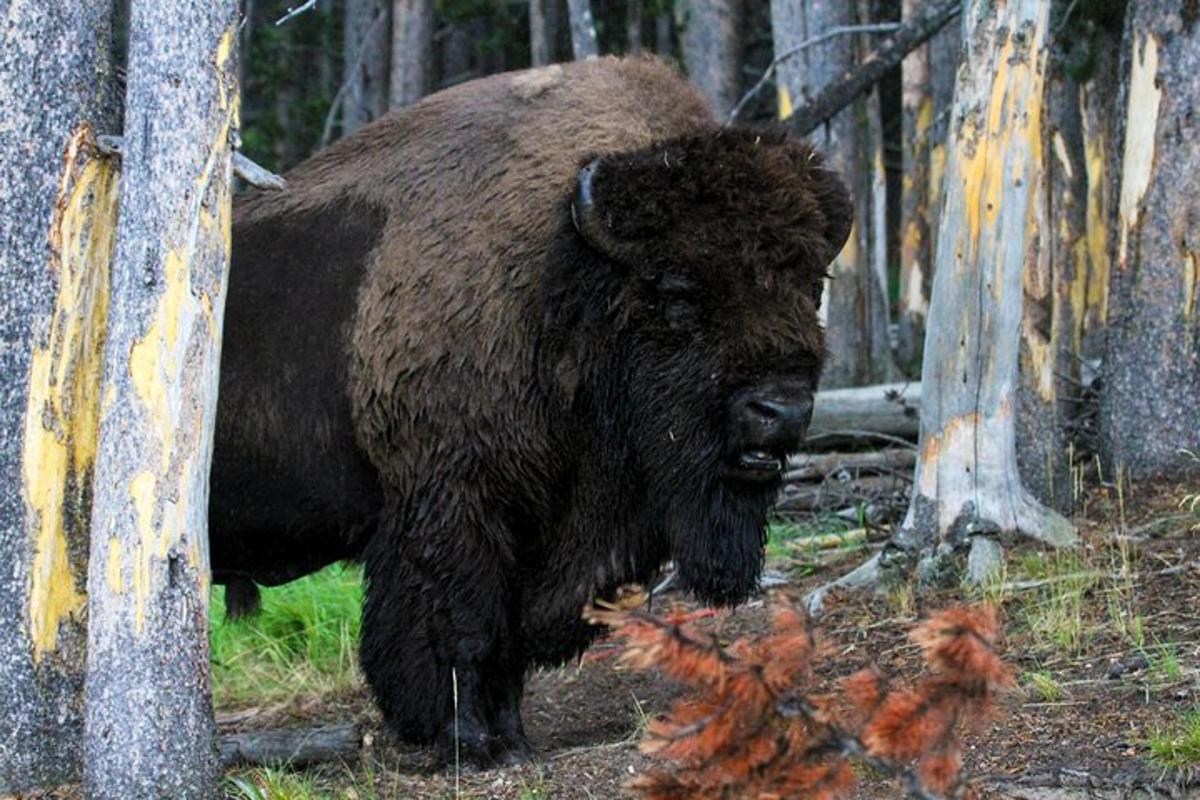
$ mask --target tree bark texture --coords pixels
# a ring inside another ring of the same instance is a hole
[[[879,268],[879,248],[873,247],[873,234],[881,214],[887,213],[879,190],[882,179],[881,147],[871,132],[880,130],[870,119],[878,114],[878,102],[861,97],[809,136],[826,156],[831,167],[842,175],[854,200],[855,222],[847,243],[830,267],[832,278],[827,281],[821,312],[827,328],[830,358],[823,376],[823,385],[831,388],[880,383],[895,377],[888,337],[888,310],[885,274]],[[779,114],[787,120],[795,106],[804,103],[830,81],[852,68],[859,47],[853,36],[840,36],[810,47],[781,62],[778,69]],[[775,0],[771,5],[775,53],[780,54],[834,27],[852,25],[856,23],[855,4],[825,0]]]
[[[529,7],[531,61],[533,66],[547,65],[556,61],[556,47],[558,24],[558,3],[554,0],[529,0]]]
[[[108,130],[117,120],[112,63],[112,6],[107,3],[22,3],[7,7],[0,59],[0,255],[0,497],[0,701],[0,796],[76,780],[80,772],[83,723],[82,698],[86,644],[85,593],[91,477],[95,464],[99,387],[108,297],[107,268],[114,232],[116,205],[115,173],[107,160],[94,157],[90,126]]]
[[[576,60],[598,57],[599,53],[598,42],[590,0],[567,0],[573,55]]]
[[[655,52],[663,58],[670,59],[674,54],[672,33],[673,21],[673,15],[662,13],[655,16]]]
[[[981,547],[986,534],[1017,532],[1058,546],[1075,541],[1070,522],[1041,504],[1022,486],[1017,467],[1015,433],[1019,349],[1022,319],[1022,283],[1026,259],[1042,246],[1037,214],[1041,194],[1043,113],[1048,8],[1039,0],[1011,0],[1006,4],[969,0],[963,25],[968,54],[958,72],[951,126],[952,138],[922,376],[921,439],[912,501],[902,529],[893,540],[903,552],[928,552],[939,540],[953,547]]]
[[[392,0],[392,21],[391,56],[389,84],[389,108],[395,109],[415,103],[431,91],[432,81],[432,49],[434,22],[434,0]]]
[[[1063,68],[1061,43],[1052,42],[1046,56],[1051,57],[1044,84],[1039,185],[1034,191],[1031,224],[1036,227],[1037,247],[1030,249],[1023,277],[1024,302],[1021,335],[1017,416],[1017,458],[1022,481],[1040,501],[1066,514],[1073,511],[1071,427],[1076,411],[1081,359],[1076,320],[1084,313],[1083,302],[1088,272],[1085,225],[1087,193],[1085,157],[1078,99],[1079,87]],[[1051,9],[1060,13],[1070,0],[1056,0]]]
[[[1200,452],[1200,261],[1200,151],[1195,142],[1195,117],[1200,98],[1200,30],[1195,3],[1184,0],[1144,0],[1131,5],[1123,53],[1124,93],[1124,127],[1119,194],[1116,212],[1116,255],[1110,285],[1105,381],[1101,399],[1101,435],[1110,467],[1137,479],[1160,476],[1195,467],[1181,449]]]
[[[388,105],[389,56],[391,49],[389,42],[389,0],[346,0],[344,21],[343,70],[344,94],[342,101],[342,136],[347,135],[386,112]]]
[[[741,90],[743,0],[688,0],[675,6],[683,9],[684,17],[681,28],[681,47],[689,78],[707,97],[718,119],[725,119],[739,99]]]
[[[940,225],[950,121],[956,77],[962,49],[962,20],[952,20],[929,40],[930,88],[932,111],[929,133],[928,190],[927,208],[929,244],[926,283],[927,299],[932,291],[933,272],[936,268],[937,236]],[[923,338],[916,345],[918,349],[923,348]]]
[[[1119,154],[1117,145],[1121,116],[1113,111],[1120,106],[1120,37],[1115,35],[1112,42],[1103,38],[1097,45],[1093,75],[1080,86],[1079,101],[1084,148],[1087,192],[1085,216],[1085,235],[1088,271],[1084,296],[1084,313],[1076,320],[1079,327],[1076,334],[1080,341],[1078,349],[1085,359],[1099,361],[1104,355],[1113,239],[1111,229],[1115,222],[1116,195],[1119,190]]]
[[[930,43],[926,43],[909,54],[902,63],[902,118],[903,174],[901,193],[899,296],[898,311],[898,358],[902,365],[919,364],[931,284],[930,189],[930,138],[934,115],[930,67]],[[907,19],[923,4],[923,0],[903,0],[902,15]]]
[[[135,3],[132,9],[120,202],[101,390],[102,406],[92,508],[92,539],[88,575],[88,639],[83,787],[88,798],[210,798],[217,794],[209,676],[207,502],[220,347],[231,228],[231,145],[239,121],[236,70],[237,3],[233,0],[165,0],[159,4]]]

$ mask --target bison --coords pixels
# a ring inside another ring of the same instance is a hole
[[[529,754],[519,709],[528,667],[559,663],[586,648],[596,631],[580,617],[584,605],[628,582],[646,582],[670,559],[686,587],[707,603],[736,604],[754,589],[761,569],[767,513],[779,486],[782,461],[803,439],[826,349],[818,312],[826,268],[848,236],[852,215],[845,188],[809,145],[778,132],[721,128],[700,94],[670,68],[653,60],[602,59],[488,77],[449,89],[364,128],[293,169],[282,191],[250,193],[236,204],[209,517],[213,574],[235,611],[254,605],[258,586],[289,581],[339,559],[359,559],[366,565],[360,665],[389,726],[404,740],[436,743],[475,764],[506,763]]]

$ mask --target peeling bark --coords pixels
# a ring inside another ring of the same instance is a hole
[[[1031,175],[1031,246],[1023,278],[1024,303],[1022,320],[1017,417],[1017,458],[1022,481],[1040,501],[1068,514],[1074,506],[1071,476],[1072,458],[1070,427],[1076,409],[1073,396],[1079,394],[1080,359],[1077,320],[1081,315],[1088,268],[1085,235],[1087,191],[1086,164],[1078,100],[1079,86],[1062,69],[1061,43],[1051,43],[1045,83],[1040,155],[1035,162],[1037,175]],[[1070,1],[1057,0],[1051,9],[1061,14]]]
[[[1039,187],[1048,8],[1038,0],[1013,0],[1004,6],[981,0],[969,0],[963,13],[968,51],[957,77],[946,188],[922,375],[921,439],[910,507],[903,524],[880,555],[834,585],[861,587],[919,566],[922,579],[938,580],[950,563],[940,556],[965,552],[996,554],[996,537],[1021,535],[1059,546],[1073,544],[1076,535],[1068,520],[1042,505],[1021,485],[1016,456],[1016,390],[1022,314],[1022,278],[1026,259],[1039,248],[1041,232],[1036,224]],[[818,608],[824,589],[811,596],[809,604]]]
[[[740,97],[741,85],[743,0],[687,0],[676,5],[677,10],[682,7],[684,15],[681,27],[681,49],[690,80],[697,85],[708,99],[718,119],[725,119]]]
[[[1114,229],[1116,245],[1110,284],[1105,382],[1101,398],[1101,436],[1108,464],[1133,478],[1148,478],[1196,468],[1179,449],[1200,450],[1200,279],[1200,150],[1195,146],[1195,110],[1200,100],[1200,25],[1196,21],[1195,3],[1184,0],[1147,0],[1131,5],[1123,52],[1125,111],[1119,192]]]
[[[235,0],[172,0],[132,6],[120,210],[111,280],[109,324],[100,394],[102,402],[92,510],[92,538],[88,577],[88,640],[83,784],[88,798],[206,798],[215,796],[215,757],[209,680],[208,613],[207,492],[231,226],[231,144],[238,122],[235,50],[238,11]]]
[[[929,174],[930,138],[934,115],[930,70],[930,46],[929,42],[910,53],[902,63],[902,116],[903,170],[900,225],[900,270],[898,316],[898,357],[902,365],[919,364],[931,283],[931,261],[929,204],[930,182]],[[909,18],[921,4],[920,0],[903,0],[902,15]]]
[[[887,335],[888,314],[885,270],[880,269],[879,251],[887,244],[871,236],[885,210],[881,195],[882,169],[880,144],[870,131],[878,131],[878,102],[861,97],[810,136],[847,183],[855,206],[855,223],[847,243],[830,268],[832,279],[827,281],[821,314],[827,327],[830,358],[822,379],[823,385],[832,388],[885,382],[896,377]],[[838,78],[854,65],[859,45],[854,37],[842,36],[811,47],[779,64],[779,115],[787,120],[795,107],[805,104],[828,83]],[[800,3],[778,0],[771,4],[775,53],[781,53],[831,28],[856,24],[854,3],[831,3],[809,0]]]
[[[116,207],[115,173],[108,162],[95,156],[90,125],[108,130],[117,120],[111,49],[112,4],[24,3],[7,8],[0,60],[0,225],[4,231],[0,257],[0,370],[5,391],[0,392],[0,587],[0,795],[18,794],[75,780],[80,773],[83,720],[82,697],[86,640],[84,595],[91,479],[95,458],[98,385],[107,298],[107,271]]]

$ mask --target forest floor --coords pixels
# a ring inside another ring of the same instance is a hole
[[[912,676],[919,670],[919,655],[906,633],[930,609],[984,598],[999,602],[1006,628],[1005,653],[1019,675],[1020,688],[1005,700],[996,719],[966,739],[965,766],[986,798],[1200,797],[1200,532],[1191,530],[1197,519],[1178,508],[1187,487],[1142,485],[1119,495],[1114,489],[1093,492],[1076,518],[1084,544],[1075,552],[1057,555],[1026,546],[1009,551],[1007,573],[986,589],[832,597],[813,629],[829,653],[817,675],[828,681],[874,662],[886,672]],[[659,674],[620,670],[611,643],[600,642],[577,664],[532,675],[524,711],[527,731],[540,756],[537,762],[520,767],[461,775],[437,768],[429,751],[391,744],[357,675],[328,684],[297,679],[307,689],[264,703],[247,688],[218,697],[218,721],[223,733],[355,721],[364,727],[372,744],[353,765],[323,765],[301,770],[255,768],[230,771],[225,787],[231,796],[254,798],[371,798],[536,800],[631,797],[623,785],[652,762],[636,748],[645,720],[666,710],[680,690]],[[865,557],[861,548],[815,554],[801,542],[775,539],[770,549],[773,569],[786,573],[801,592],[835,577]],[[724,640],[769,629],[769,610],[762,599],[702,621]],[[858,798],[903,797],[900,790],[867,775],[860,780]]]

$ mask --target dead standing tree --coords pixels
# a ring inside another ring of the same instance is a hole
[[[599,53],[598,43],[590,0],[568,0],[568,8],[570,29],[573,53],[575,60],[598,57]]]
[[[1041,245],[1035,209],[1042,183],[1041,144],[1048,10],[1040,0],[1012,0],[1004,6],[980,0],[968,0],[964,22],[966,56],[958,72],[953,109],[945,205],[938,237],[937,262],[922,378],[921,437],[912,498],[905,522],[881,553],[850,574],[809,596],[815,610],[830,587],[865,587],[918,566],[919,578],[935,581],[949,564],[945,556],[969,549],[968,572],[976,581],[987,577],[998,564],[997,535],[1024,535],[1059,547],[1073,544],[1076,536],[1069,521],[1040,504],[1021,484],[1016,459],[1015,418],[1024,267],[1027,253]]]
[[[719,119],[726,117],[737,102],[741,90],[743,0],[689,0],[677,4],[676,8],[683,11],[681,30],[681,49],[690,80],[703,92]]]
[[[18,794],[78,779],[83,727],[82,693],[86,638],[84,615],[89,510],[107,296],[106,277],[116,209],[115,173],[106,159],[95,159],[87,123],[104,130],[117,122],[111,51],[112,3],[22,3],[8,8],[0,57],[0,100],[5,122],[0,127],[0,296],[2,343],[0,353],[0,563],[0,763],[0,795]]]
[[[88,639],[83,787],[90,798],[212,798],[216,776],[209,680],[207,502],[221,335],[232,220],[231,197],[232,151],[238,120],[236,65],[237,3],[233,0],[168,0],[132,5],[120,206],[101,387],[102,406],[92,508],[92,529],[103,533],[92,538],[88,576]]]
[[[1141,0],[1131,6],[1123,53],[1124,135],[1115,229],[1116,249],[1110,287],[1105,382],[1101,398],[1101,437],[1110,466],[1122,468],[1130,477],[1146,478],[1190,467],[1184,448],[1200,453],[1200,315],[1200,152],[1194,142],[1194,113],[1200,98],[1200,26],[1195,3],[1181,0]]]
[[[848,241],[832,265],[821,311],[827,323],[830,359],[822,381],[831,388],[884,382],[894,377],[888,337],[886,274],[881,274],[880,253],[883,243],[876,223],[883,214],[881,142],[877,141],[879,105],[876,97],[860,97],[809,134],[849,186],[855,201],[855,224]],[[779,62],[779,114],[782,119],[791,118],[794,106],[807,102],[822,88],[853,70],[858,60],[858,43],[853,35],[839,35],[812,45]],[[771,4],[776,58],[818,37],[841,30],[853,30],[856,24],[855,3],[831,3],[814,0],[776,0]]]
[[[394,109],[413,104],[430,92],[432,84],[434,11],[434,0],[393,0],[390,74],[389,81],[389,108]]]

